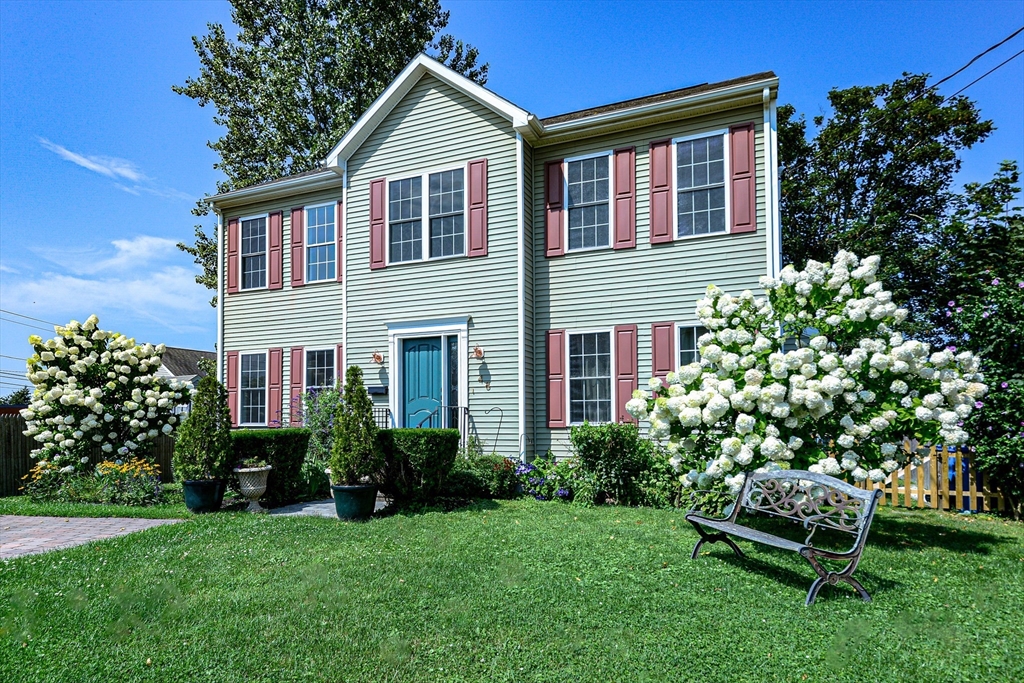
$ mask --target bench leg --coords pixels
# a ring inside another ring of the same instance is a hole
[[[820,590],[825,584],[834,585],[841,581],[850,584],[864,601],[871,602],[871,598],[860,582],[851,576],[858,563],[859,557],[848,563],[846,567],[838,572],[828,570],[811,554],[804,554],[805,559],[811,564],[818,576],[809,589],[805,604],[807,606],[813,605]]]
[[[744,554],[738,547],[725,533],[707,534],[698,523],[691,521],[691,525],[695,528],[701,537],[695,546],[691,554],[691,559],[696,559],[702,546],[706,543],[712,543],[720,541],[725,543],[741,558],[745,558]]]

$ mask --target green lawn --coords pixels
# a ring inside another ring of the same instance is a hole
[[[802,600],[814,574],[799,556],[744,544],[751,557],[742,563],[719,543],[694,562],[687,557],[696,538],[677,511],[612,508],[588,509],[525,500],[482,504],[455,512],[390,517],[363,523],[222,513],[84,547],[0,563],[0,681],[615,681],[1024,680],[1024,526],[999,520],[917,511],[881,511],[858,574],[876,602],[862,603],[848,587],[824,589],[816,606],[805,608]]]
[[[183,503],[173,503],[157,505],[147,507],[82,503],[33,502],[26,496],[0,497],[0,515],[26,515],[56,517],[120,517],[153,519],[184,518],[192,516]]]

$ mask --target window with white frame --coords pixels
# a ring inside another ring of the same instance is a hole
[[[676,144],[677,201],[677,237],[684,237],[726,232],[725,137],[724,133],[681,141]]]
[[[314,282],[335,279],[336,256],[335,235],[335,204],[321,206],[306,208],[306,238],[307,265],[306,282]]]
[[[678,333],[679,366],[683,366],[700,361],[700,355],[698,347],[698,339],[708,332],[707,328],[699,325],[692,326],[679,326]]]
[[[262,353],[240,355],[240,424],[266,424],[266,354]]]
[[[464,170],[460,169],[429,174],[430,258],[459,255],[464,254]]]
[[[611,334],[607,330],[597,332],[573,333],[568,334],[569,384],[569,407],[570,423],[577,424],[585,422],[604,423],[612,421],[611,378],[612,374],[611,361]]]
[[[605,247],[609,245],[610,188],[609,167],[609,156],[607,154],[576,160],[566,161],[568,225],[568,249],[573,250]]]
[[[324,350],[306,350],[306,368],[305,387],[307,391],[335,387],[335,352],[332,348]]]
[[[267,220],[265,216],[241,220],[241,233],[242,289],[251,289],[266,287],[266,257],[267,245],[266,224]]]
[[[389,182],[389,229],[390,251],[389,259],[391,263],[422,259],[422,180],[420,176],[407,179]]]

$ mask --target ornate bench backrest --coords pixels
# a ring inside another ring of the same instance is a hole
[[[874,509],[879,492],[860,489],[830,476],[802,470],[779,470],[775,471],[748,474],[738,504],[747,509],[859,535],[869,521]]]

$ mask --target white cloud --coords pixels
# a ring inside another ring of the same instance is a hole
[[[62,146],[43,138],[39,138],[40,145],[55,153],[62,158],[89,170],[111,178],[123,178],[136,182],[145,180],[146,176],[130,161],[113,157],[97,156],[86,156],[73,152]]]
[[[17,269],[1,264],[0,265],[0,272],[16,274],[19,272]]]
[[[32,249],[36,254],[74,274],[92,274],[133,270],[136,271],[157,261],[166,259],[177,254],[176,241],[165,238],[143,235],[128,239],[115,240],[111,242],[115,252],[111,255],[108,250],[63,248],[58,249],[46,248]]]

